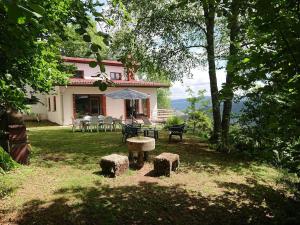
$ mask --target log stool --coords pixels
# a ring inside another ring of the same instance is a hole
[[[154,171],[157,176],[161,176],[162,175],[170,177],[171,170],[174,171],[178,168],[179,164],[179,156],[178,154],[168,153],[162,153],[154,158]]]
[[[116,154],[112,154],[101,158],[100,165],[102,169],[103,174],[113,176],[113,177],[118,176],[125,172],[129,167],[129,161],[127,156],[124,156]]]

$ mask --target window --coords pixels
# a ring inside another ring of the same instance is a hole
[[[49,96],[48,99],[48,111],[51,111],[51,100]]]
[[[56,109],[56,96],[53,96],[53,110],[55,113]]]
[[[104,114],[103,104],[102,99],[102,95],[74,95],[74,112],[76,113],[76,117],[78,118],[83,116],[86,115],[97,115]]]
[[[76,70],[73,77],[76,78],[84,78],[84,71],[82,70]]]
[[[121,73],[114,72],[110,72],[110,79],[113,80],[121,80]]]

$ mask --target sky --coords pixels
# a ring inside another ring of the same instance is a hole
[[[210,97],[210,86],[208,72],[207,70],[199,69],[195,68],[192,72],[193,76],[193,78],[189,79],[185,78],[184,77],[183,82],[177,81],[173,83],[170,89],[171,93],[171,99],[181,99],[186,98],[188,97],[186,93],[185,92],[188,87],[189,87],[196,93],[197,93],[199,89],[205,89],[206,91],[205,95]],[[226,79],[226,75],[225,70],[218,70],[217,73],[217,77],[218,87],[220,88],[222,83],[224,83]]]

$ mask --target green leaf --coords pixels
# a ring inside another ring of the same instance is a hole
[[[75,29],[75,32],[81,35],[83,35],[86,31],[86,30],[82,28],[79,28]]]
[[[24,24],[26,21],[26,17],[20,17],[18,18],[17,19],[17,23],[20,24]]]
[[[93,43],[91,46],[91,50],[94,52],[95,52],[99,51],[97,50],[100,49],[100,46],[96,44]]]
[[[91,38],[90,35],[86,34],[84,35],[83,36],[83,40],[86,42],[91,42]]]
[[[245,63],[249,62],[251,60],[248,58],[244,58],[242,62]]]
[[[93,68],[95,68],[97,66],[97,62],[93,61],[89,63],[89,66]]]
[[[99,86],[99,90],[101,91],[105,91],[107,88],[108,87],[106,83],[102,82],[101,82]]]

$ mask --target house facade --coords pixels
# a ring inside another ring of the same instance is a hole
[[[45,119],[61,125],[68,125],[72,124],[72,118],[79,118],[85,115],[98,115],[111,116],[115,118],[122,118],[123,120],[129,118],[132,107],[136,117],[142,116],[146,116],[152,119],[157,119],[157,88],[167,87],[170,85],[156,82],[149,82],[138,80],[133,73],[127,75],[126,70],[121,62],[110,60],[104,60],[105,72],[112,84],[104,91],[100,91],[98,87],[93,86],[93,83],[100,78],[96,76],[100,70],[99,66],[92,68],[88,64],[95,60],[86,58],[63,57],[64,63],[74,65],[76,69],[72,78],[70,78],[68,86],[55,86],[54,90],[49,95],[39,95],[40,103],[32,106],[31,112],[39,115],[40,119]],[[148,99],[135,100],[133,107],[131,100],[117,99],[113,99],[105,96],[105,94],[124,89],[129,88],[149,95]]]

